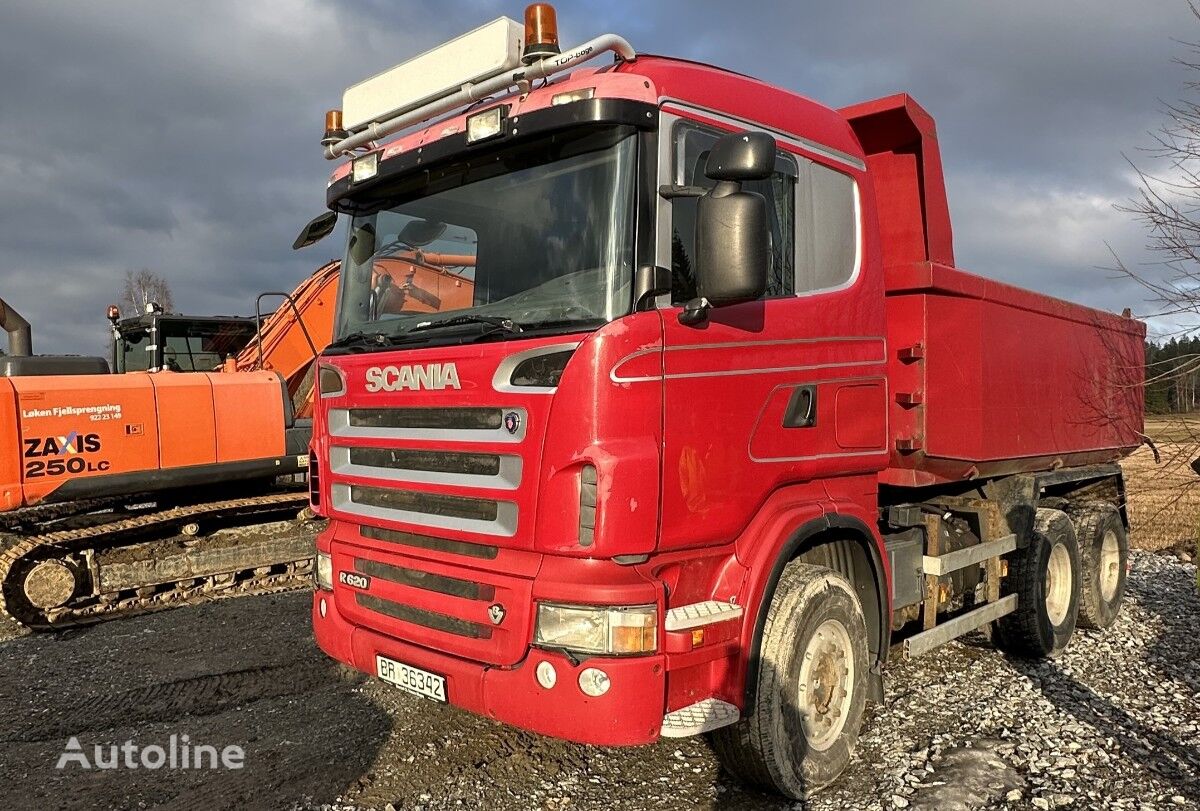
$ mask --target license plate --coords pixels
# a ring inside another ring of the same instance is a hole
[[[444,677],[376,654],[377,677],[403,690],[440,702],[447,702]]]

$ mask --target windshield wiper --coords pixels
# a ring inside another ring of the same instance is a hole
[[[523,327],[508,318],[471,314],[466,314],[443,320],[426,322],[418,324],[407,331],[409,333],[447,327],[475,324],[485,324],[506,332],[518,333],[523,331]]]
[[[519,326],[526,330],[538,330],[562,327],[577,327],[582,330],[605,323],[603,318],[556,318],[530,322],[523,322]]]
[[[329,348],[370,347],[380,347],[387,346],[391,341],[390,337],[380,332],[369,333],[365,332],[355,332],[329,344]]]

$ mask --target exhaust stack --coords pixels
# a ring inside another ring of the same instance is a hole
[[[0,328],[7,332],[9,345],[8,352],[9,356],[28,356],[32,354],[32,348],[31,327],[28,321],[24,318],[2,299],[0,299]]]

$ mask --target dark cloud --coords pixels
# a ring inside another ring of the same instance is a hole
[[[469,0],[439,2],[284,0],[255,4],[226,0],[196,4],[141,2],[68,3],[7,3],[0,37],[0,294],[31,319],[40,351],[99,351],[105,305],[116,296],[125,270],[147,267],[169,277],[178,306],[189,312],[249,313],[259,290],[287,289],[338,249],[330,242],[296,255],[288,249],[296,230],[322,207],[328,165],[317,148],[322,111],[337,104],[344,86],[502,13],[519,16],[522,6]],[[1178,96],[1185,75],[1170,60],[1182,50],[1171,40],[1200,34],[1184,0],[1140,3],[1072,1],[971,4],[945,0],[900,4],[852,2],[783,4],[710,2],[613,3],[581,0],[558,4],[564,40],[582,40],[604,29],[624,33],[643,51],[681,55],[748,73],[836,106],[901,90],[911,92],[939,120],[960,264],[978,272],[1111,309],[1141,304],[1137,290],[1094,269],[1110,262],[1106,241],[1131,262],[1142,261],[1143,233],[1112,206],[1134,194],[1133,176],[1121,153],[1136,153],[1160,119],[1160,101]]]

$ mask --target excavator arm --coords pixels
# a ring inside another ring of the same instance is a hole
[[[286,295],[280,307],[263,322],[256,338],[235,358],[235,371],[271,370],[280,373],[286,382],[297,418],[311,417],[312,408],[313,364],[317,353],[331,340],[341,262],[332,261],[317,270]]]

